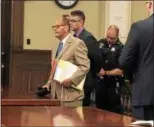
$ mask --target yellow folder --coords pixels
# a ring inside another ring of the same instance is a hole
[[[70,78],[78,69],[79,68],[75,65],[67,61],[61,60],[59,60],[57,64],[57,65],[53,79],[53,80],[57,81],[61,83],[62,82],[66,79]],[[82,91],[83,89],[84,84],[86,77],[86,75],[81,82],[76,86],[77,85],[72,84],[72,87]]]

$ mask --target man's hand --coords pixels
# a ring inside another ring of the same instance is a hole
[[[50,89],[50,84],[46,84],[41,87],[43,88],[47,88],[48,91],[50,91],[49,87]]]
[[[100,76],[104,76],[105,75],[105,71],[102,67],[99,74]]]
[[[72,85],[72,81],[69,79],[65,79],[61,84],[65,87],[70,87]]]

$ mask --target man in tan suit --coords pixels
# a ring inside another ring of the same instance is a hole
[[[53,27],[55,34],[55,35],[60,41],[56,55],[56,57],[55,57],[57,61],[61,59],[69,62],[79,67],[79,69],[74,73],[70,79],[65,79],[61,84],[57,82],[52,80],[53,75],[50,75],[50,77],[46,85],[43,86],[44,89],[45,87],[49,89],[50,84],[51,85],[51,89],[52,97],[56,97],[61,101],[63,106],[75,107],[82,106],[82,101],[84,97],[84,92],[71,87],[72,83],[74,85],[78,85],[87,74],[89,70],[90,66],[90,62],[87,55],[88,52],[86,46],[83,41],[77,38],[73,37],[70,33],[70,28],[69,21],[66,16],[62,16],[59,20],[57,20],[55,25]]]

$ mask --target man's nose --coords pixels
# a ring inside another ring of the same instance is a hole
[[[112,40],[109,38],[106,40],[109,42]]]

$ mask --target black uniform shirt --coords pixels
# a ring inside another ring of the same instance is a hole
[[[117,68],[119,68],[119,65],[118,60],[120,56],[122,51],[123,45],[119,40],[119,39],[117,40],[115,44],[111,45],[111,46],[108,44],[106,39],[102,39],[100,40],[99,41],[99,47],[101,51],[102,57],[103,55],[102,64],[102,68],[104,68],[107,72],[107,70],[111,70]]]

